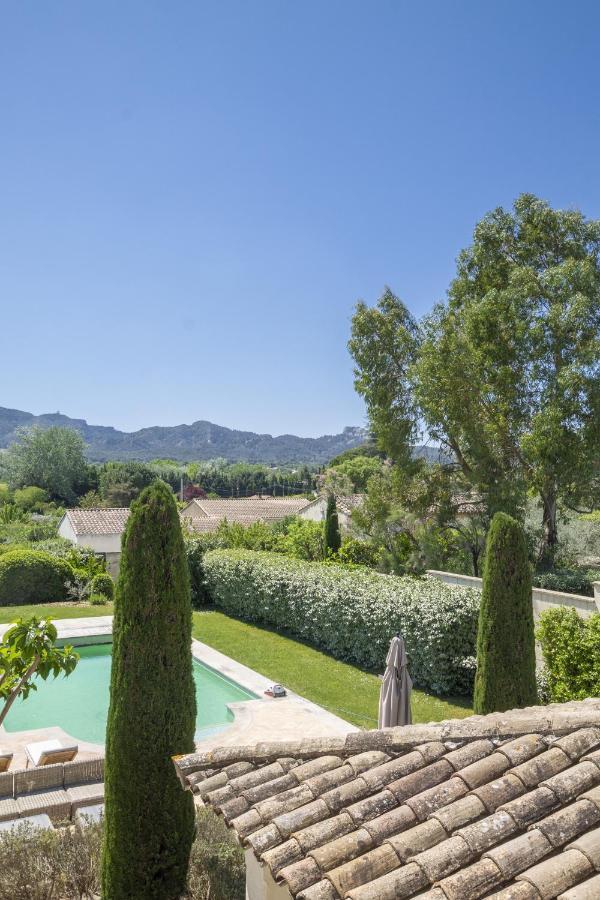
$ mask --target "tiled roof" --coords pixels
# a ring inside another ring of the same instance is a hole
[[[92,535],[119,534],[123,532],[130,511],[129,508],[79,508],[67,510],[65,514],[76,535]]]
[[[181,781],[223,816],[238,837],[298,900],[409,900],[474,900],[485,897],[495,900],[591,900],[600,898],[600,700],[589,700],[435,724],[349,734],[345,737],[221,749],[174,759]]]
[[[261,520],[265,521],[274,520],[279,520],[289,515],[294,515],[310,503],[306,498],[291,497],[287,498],[277,498],[269,497],[260,499],[250,498],[212,499],[197,498],[192,502],[207,516],[213,516],[221,519],[225,518],[229,521],[240,521],[249,522]]]

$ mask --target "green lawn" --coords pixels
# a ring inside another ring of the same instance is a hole
[[[196,638],[260,673],[275,682],[279,682],[301,695],[362,728],[376,728],[380,682],[377,676],[335,659],[311,647],[277,633],[236,620],[216,611],[194,612],[193,634]],[[464,698],[441,698],[415,690],[411,696],[414,722],[427,722],[456,717],[463,717],[472,714],[471,702]]]
[[[104,616],[113,614],[113,603],[100,606],[93,606],[86,604],[49,604],[45,605],[41,604],[16,606],[0,606],[0,624],[4,624],[14,622],[16,618],[21,617],[25,618],[35,616],[39,618],[46,617],[57,619]]]
[[[193,612],[193,631],[194,637],[258,672],[274,682],[282,683],[290,689],[362,728],[376,728],[380,682],[377,676],[335,659],[311,647],[272,631],[247,624],[213,610]],[[415,690],[411,698],[414,722],[425,722],[470,715],[472,711],[470,701],[464,698],[442,698]],[[84,605],[51,605],[44,606],[0,607],[0,624],[10,622],[19,616],[50,616],[55,619],[112,614],[112,604],[96,607]]]

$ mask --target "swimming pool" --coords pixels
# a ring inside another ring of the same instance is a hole
[[[6,730],[10,732],[58,726],[76,739],[104,745],[108,709],[112,645],[107,644],[76,647],[81,658],[74,672],[67,678],[61,677],[44,681],[37,679],[37,691],[30,694],[26,701],[18,700],[10,711],[4,723]],[[227,707],[227,703],[256,699],[256,695],[248,691],[194,659],[193,672],[198,703],[196,723],[196,741],[221,729],[234,720]]]

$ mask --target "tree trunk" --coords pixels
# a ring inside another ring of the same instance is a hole
[[[552,490],[541,495],[543,508],[542,531],[542,539],[539,556],[539,563],[541,568],[546,569],[550,569],[553,567],[558,546],[557,515],[556,491]]]
[[[471,549],[473,572],[474,577],[479,577],[479,557],[481,551],[479,547],[472,546]]]
[[[21,692],[28,680],[32,677],[36,670],[41,659],[37,655],[20,680],[18,684],[13,690],[5,701],[4,706],[0,712],[0,726],[1,726],[14,702]]]

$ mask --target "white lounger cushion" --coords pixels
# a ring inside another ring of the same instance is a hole
[[[31,763],[35,766],[61,761],[62,762],[74,758],[78,751],[78,745],[74,744],[67,744],[57,739],[45,740],[47,741],[36,742],[26,745],[26,753]]]

